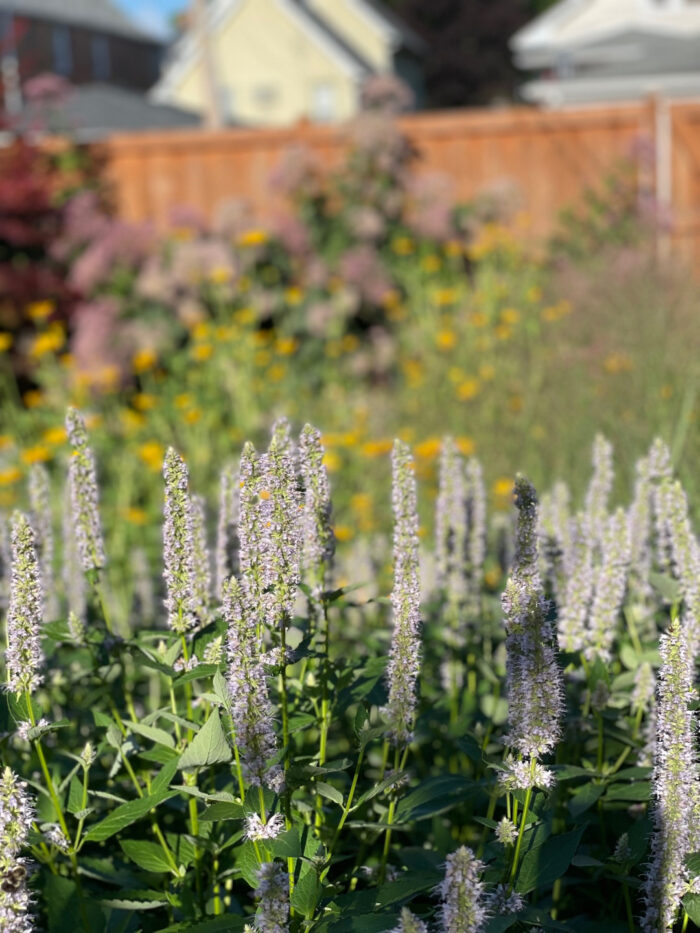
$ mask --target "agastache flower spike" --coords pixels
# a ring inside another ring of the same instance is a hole
[[[325,452],[321,440],[321,435],[319,431],[307,424],[301,432],[299,443],[299,462],[304,491],[303,528],[303,563],[312,591],[313,598],[318,601],[322,593],[328,588],[335,550],[335,541],[331,522],[332,508],[328,476],[324,461]]]
[[[94,455],[89,445],[84,421],[81,414],[75,408],[69,408],[66,417],[66,428],[73,452],[69,462],[68,477],[71,507],[78,550],[84,571],[88,572],[102,568],[106,563],[101,523],[99,512],[99,493]]]
[[[241,455],[239,474],[239,503],[240,507],[239,528],[239,554],[240,574],[246,598],[251,608],[258,612],[262,603],[265,584],[263,579],[262,532],[263,519],[261,514],[263,501],[261,494],[270,495],[261,487],[260,466],[255,449],[250,442],[246,442]]]
[[[222,471],[220,478],[219,507],[217,530],[215,563],[216,571],[216,594],[219,599],[223,599],[223,588],[226,581],[231,575],[237,575],[239,571],[238,552],[238,534],[237,530],[238,516],[239,487],[238,472],[232,464]]]
[[[617,629],[618,620],[626,589],[631,550],[628,520],[625,512],[621,507],[608,520],[602,536],[602,555],[590,617],[588,637],[586,642],[585,655],[588,660],[593,660],[596,655],[605,661],[609,661]]]
[[[57,613],[53,575],[54,540],[49,473],[44,465],[37,463],[32,466],[29,476],[29,495],[32,524],[35,534],[40,565],[42,572],[43,588],[47,603],[46,610],[48,618],[54,618]]]
[[[419,547],[416,484],[413,468],[413,459],[406,444],[398,440],[394,444],[392,460],[392,499],[394,518],[394,583],[391,597],[393,621],[393,631],[387,675],[389,694],[388,704],[383,712],[388,722],[388,735],[397,746],[411,741],[416,705],[416,686],[420,668],[420,623]]]
[[[31,896],[26,883],[28,864],[20,854],[27,844],[28,836],[34,816],[34,810],[24,783],[19,780],[9,767],[5,767],[0,778],[0,880],[0,929],[9,933],[32,933],[34,925],[30,912],[31,906]]]
[[[289,910],[288,887],[289,883],[287,873],[282,863],[266,862],[260,865],[257,876],[258,887],[255,892],[256,896],[259,900],[254,929],[259,933],[288,933],[289,925]]]
[[[435,548],[437,583],[451,610],[459,610],[464,602],[466,594],[466,570],[467,524],[466,484],[462,459],[452,438],[448,437],[443,440],[439,469],[438,491],[435,516]]]
[[[614,477],[613,460],[613,449],[611,444],[603,435],[599,434],[594,439],[592,458],[593,472],[586,495],[585,504],[585,510],[591,532],[597,543],[601,543],[602,530],[608,515],[608,505]]]
[[[669,570],[671,566],[671,550],[670,531],[666,517],[663,500],[664,496],[663,488],[667,480],[671,480],[673,476],[673,471],[670,451],[665,443],[658,437],[651,446],[648,455],[650,479],[654,482],[652,493],[652,501],[655,533],[656,557],[660,568],[665,571]]]
[[[412,913],[408,908],[404,907],[401,912],[399,923],[393,930],[392,933],[428,933],[428,928],[426,924]]]
[[[547,617],[549,607],[544,595],[539,570],[537,542],[537,499],[535,489],[527,479],[519,475],[515,483],[516,506],[518,511],[514,563],[502,600],[506,626],[507,684],[510,730],[507,742],[525,756],[535,758],[552,750],[560,737],[563,706],[562,676],[556,660],[556,635]]]
[[[63,508],[62,533],[63,555],[63,564],[62,573],[64,590],[69,616],[73,616],[84,623],[86,618],[86,582],[81,563],[71,505],[70,487],[66,485]]]
[[[43,679],[39,672],[43,662],[43,655],[40,642],[40,635],[43,618],[43,600],[41,574],[35,547],[34,534],[25,516],[17,511],[12,519],[12,563],[10,601],[7,617],[7,638],[8,646],[6,654],[8,689],[18,695],[26,691],[33,692]]]
[[[231,702],[231,714],[235,732],[235,738],[245,779],[253,786],[265,785],[277,791],[283,789],[284,777],[280,766],[268,764],[278,751],[277,740],[273,728],[273,712],[268,693],[267,680],[261,654],[261,646],[254,613],[248,611],[241,585],[232,577],[224,586],[223,603],[223,615],[228,627],[227,641],[228,661],[228,685]]]
[[[659,933],[673,928],[688,879],[685,859],[692,851],[693,838],[691,833],[692,813],[698,778],[694,741],[696,730],[695,714],[688,708],[693,696],[693,658],[689,649],[687,627],[675,618],[660,639],[661,663],[659,682],[654,757],[653,790],[655,799],[651,859],[644,889],[645,912],[640,926],[645,933]]]
[[[484,562],[486,550],[486,495],[481,465],[476,458],[472,458],[467,462],[466,469],[467,539],[468,591],[468,607],[473,616],[478,613],[480,605]]]
[[[163,470],[165,486],[163,537],[164,545],[164,566],[163,575],[166,585],[165,605],[168,613],[168,624],[175,633],[184,634],[197,623],[196,610],[196,593],[192,505],[189,497],[187,466],[174,449],[170,448],[166,454]]]
[[[205,501],[202,496],[192,496],[191,501],[193,535],[194,549],[193,553],[194,567],[195,601],[197,615],[202,622],[207,620],[211,592],[211,571],[210,558],[207,541]]]
[[[649,575],[652,564],[651,540],[652,522],[652,496],[653,490],[649,457],[644,457],[637,461],[635,468],[636,475],[633,500],[628,513],[629,533],[631,545],[630,576],[630,589],[644,602],[648,601],[654,593],[649,583]]]
[[[447,856],[445,876],[439,887],[442,902],[441,911],[441,930],[445,933],[479,933],[485,929],[487,914],[483,881],[479,879],[484,866],[468,847],[464,846]]]
[[[659,502],[670,546],[674,573],[679,583],[685,607],[686,621],[689,631],[691,653],[695,658],[700,644],[700,547],[691,527],[687,497],[680,483],[665,480],[659,490]]]
[[[555,485],[551,492],[543,496],[541,502],[538,534],[540,541],[539,545],[540,561],[543,576],[550,586],[561,609],[565,598],[568,565],[571,559],[571,538],[570,493],[566,484],[560,482]]]
[[[558,629],[562,647],[567,652],[582,650],[585,644],[587,620],[594,587],[593,546],[588,517],[585,513],[580,513],[571,521],[571,540],[568,575],[563,596],[563,604],[559,610]]]
[[[9,597],[11,566],[11,552],[9,524],[7,518],[4,514],[0,514],[0,607],[7,608]]]

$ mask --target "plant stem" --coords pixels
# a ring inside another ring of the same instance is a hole
[[[516,878],[519,862],[519,858],[526,826],[526,821],[532,796],[532,783],[527,789],[525,801],[521,815],[518,836],[514,853],[512,866],[509,878],[509,886],[512,892]],[[530,774],[531,780],[534,773],[535,760],[531,759]]]

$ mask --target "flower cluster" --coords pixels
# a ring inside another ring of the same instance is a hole
[[[6,657],[8,689],[17,694],[27,692],[31,693],[43,682],[40,670],[44,660],[40,642],[41,627],[43,622],[43,598],[41,574],[35,546],[35,536],[26,517],[19,512],[14,514],[12,522],[12,562],[9,609],[7,615],[7,648]]]
[[[84,571],[89,571],[99,569],[105,566],[106,561],[99,509],[99,493],[94,455],[88,444],[88,439],[83,416],[75,409],[69,407],[66,418],[66,428],[73,451],[69,464],[68,477],[72,520],[74,524],[78,550]]]
[[[419,543],[416,485],[412,457],[408,448],[403,442],[396,440],[392,458],[392,501],[394,516],[394,584],[391,597],[393,616],[393,631],[387,675],[389,696],[384,713],[388,722],[388,733],[395,744],[406,744],[411,738],[416,708],[416,686],[420,668],[420,622]]]
[[[606,521],[601,541],[601,566],[596,580],[595,591],[591,609],[585,651],[586,657],[591,660],[597,655],[608,662],[612,656],[611,650],[614,642],[619,614],[624,600],[631,554],[631,544],[628,517],[621,507]]]
[[[32,466],[29,476],[29,496],[31,511],[31,521],[35,536],[39,561],[42,573],[43,590],[46,601],[46,612],[49,619],[53,619],[57,613],[57,606],[53,581],[53,568],[54,544],[50,481],[48,471],[43,464],[37,463]]]
[[[289,911],[288,881],[286,872],[282,864],[273,862],[265,862],[259,867],[257,879],[258,886],[255,892],[259,902],[255,920],[255,928],[258,933],[288,933]]]
[[[313,596],[317,601],[323,591],[327,589],[335,551],[335,540],[331,521],[332,509],[328,476],[324,461],[325,452],[321,442],[321,436],[319,431],[307,424],[301,432],[299,444],[299,462],[304,491],[303,534],[303,564],[313,591]]]
[[[229,465],[221,472],[219,488],[219,506],[216,542],[215,565],[216,576],[215,580],[216,588],[216,594],[219,599],[223,598],[223,588],[228,577],[239,572],[238,555],[238,511],[239,507],[238,486],[238,472],[233,465]]]
[[[169,626],[176,633],[183,634],[197,624],[197,589],[192,505],[189,494],[187,466],[174,449],[170,448],[166,454],[163,469],[165,489],[163,535],[163,575],[166,585],[166,605]]]
[[[445,876],[439,887],[442,902],[441,911],[442,930],[446,933],[480,933],[485,927],[487,916],[486,901],[483,882],[479,879],[484,866],[468,847],[463,846],[447,856]]]
[[[31,897],[27,887],[28,863],[20,854],[25,846],[34,816],[34,811],[26,790],[26,785],[17,778],[10,768],[5,767],[0,778],[0,929],[9,933],[32,933],[34,925],[30,912],[31,906]]]

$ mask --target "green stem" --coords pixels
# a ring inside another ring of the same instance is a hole
[[[509,880],[509,885],[511,890],[513,889],[517,873],[519,862],[519,858],[526,827],[526,821],[532,797],[532,784],[527,790],[519,827],[518,837],[515,848]],[[533,758],[530,768],[530,776],[532,780],[534,770],[535,761]]]

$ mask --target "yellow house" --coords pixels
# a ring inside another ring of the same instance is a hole
[[[357,111],[361,86],[371,75],[395,73],[412,86],[419,107],[423,98],[421,63],[424,49],[422,40],[377,0],[207,0],[203,28],[191,29],[174,45],[152,97],[157,101],[204,113],[215,94],[215,106],[223,122],[252,125],[284,126],[305,118],[317,123],[345,121]]]

